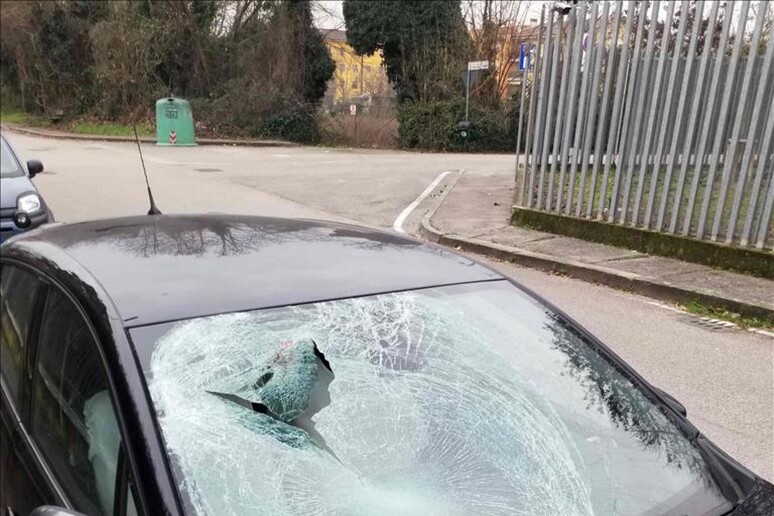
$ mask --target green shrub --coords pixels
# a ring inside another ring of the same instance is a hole
[[[284,99],[273,104],[264,114],[259,124],[256,136],[268,138],[274,138],[301,143],[317,143],[319,139],[319,130],[315,107],[307,105],[302,102],[290,99]]]
[[[276,139],[308,144],[320,142],[319,125],[316,105],[302,101],[297,94],[275,91],[267,93],[262,88],[251,85],[241,80],[231,80],[213,94],[212,98],[198,97],[191,99],[192,109],[198,135],[220,137],[244,137]]]
[[[402,147],[439,151],[506,152],[513,151],[516,147],[518,112],[515,104],[510,104],[503,108],[488,108],[471,105],[469,118],[472,124],[467,136],[463,138],[457,128],[459,122],[464,119],[465,109],[465,100],[458,100],[424,103],[408,102],[398,107],[399,133],[399,141]]]

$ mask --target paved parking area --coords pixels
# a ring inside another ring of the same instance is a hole
[[[511,174],[514,158],[508,155],[425,154],[394,151],[355,151],[344,149],[308,148],[259,148],[212,146],[170,148],[142,144],[145,162],[158,206],[165,213],[208,212],[268,214],[354,220],[381,227],[391,227],[395,219],[442,171],[467,167],[472,175],[481,172]],[[80,220],[96,216],[112,216],[145,213],[147,203],[139,156],[135,144],[46,139],[11,133],[11,140],[25,159],[40,158],[47,169],[35,181],[52,206],[58,219],[66,221]]]

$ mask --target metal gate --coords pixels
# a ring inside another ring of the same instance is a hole
[[[528,208],[715,241],[731,245],[771,250],[774,243],[772,212],[774,197],[774,7],[769,1],[714,2],[622,1],[584,3],[565,9],[545,4],[531,69],[526,72],[522,94],[522,122],[526,134],[518,154],[517,173],[521,186],[515,204]]]

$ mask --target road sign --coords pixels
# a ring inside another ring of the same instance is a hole
[[[522,71],[530,67],[530,62],[531,58],[530,53],[530,45],[525,43],[520,45],[519,66],[519,70]]]
[[[468,71],[483,70],[488,70],[489,66],[489,62],[488,60],[484,60],[482,61],[476,61],[468,62]]]
[[[170,131],[169,136],[169,143],[172,144],[176,144],[176,132],[174,131]]]
[[[353,104],[349,106],[349,114],[352,116],[356,116],[357,114],[357,105]]]

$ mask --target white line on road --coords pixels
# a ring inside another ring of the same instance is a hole
[[[396,219],[393,225],[394,230],[401,233],[406,233],[402,227],[403,224],[413,210],[432,192],[443,179],[446,176],[452,172],[450,171],[445,171],[438,175],[436,179],[410,204],[402,211]]]
[[[731,322],[705,317],[701,317],[673,306],[668,305],[657,301],[645,301],[645,303],[664,309],[674,312],[695,317],[706,322],[714,323],[730,328],[741,329],[739,326]],[[774,332],[759,328],[753,327],[748,327],[747,331],[774,338]]]

